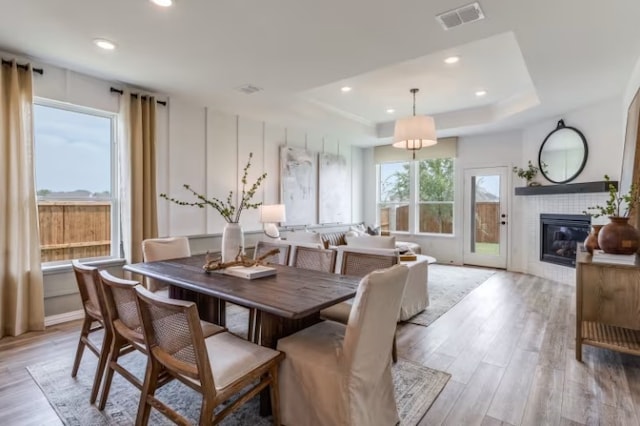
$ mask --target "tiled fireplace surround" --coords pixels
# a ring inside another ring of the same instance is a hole
[[[561,214],[580,214],[589,207],[596,205],[604,205],[608,197],[608,193],[589,193],[587,194],[566,194],[526,196],[516,197],[523,202],[524,221],[525,231],[523,235],[525,243],[530,243],[525,252],[526,269],[527,273],[570,285],[575,285],[575,269],[573,268],[539,261],[540,249],[540,213]],[[606,218],[594,219],[593,223],[608,223]]]

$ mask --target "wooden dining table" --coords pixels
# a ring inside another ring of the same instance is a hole
[[[205,262],[205,255],[197,255],[186,258],[124,265],[125,270],[170,284],[169,297],[196,302],[201,319],[225,326],[226,322],[225,313],[225,302],[230,302],[249,308],[256,308],[261,314],[261,333],[260,344],[274,349],[279,338],[289,335],[318,321],[320,310],[351,298],[355,295],[360,278],[355,277],[278,265],[269,265],[276,268],[276,275],[250,280],[217,272],[205,272],[202,267]]]

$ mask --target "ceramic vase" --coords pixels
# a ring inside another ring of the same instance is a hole
[[[237,223],[227,223],[223,229],[221,250],[222,260],[224,262],[233,261],[240,252],[242,250],[241,254],[244,254],[244,237],[242,227]]]
[[[601,229],[604,225],[592,225],[590,234],[588,235],[583,244],[585,248],[589,253],[593,254],[593,251],[600,249],[598,242],[598,236]]]
[[[629,218],[612,216],[609,224],[603,226],[598,235],[598,244],[605,253],[618,254],[632,254],[638,251],[640,244],[639,235],[638,231],[628,223]]]

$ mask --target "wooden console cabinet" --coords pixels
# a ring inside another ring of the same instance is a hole
[[[586,252],[577,252],[576,267],[576,299],[577,303],[576,316],[576,359],[582,362],[582,345],[586,344],[640,356],[640,265],[621,265],[598,263],[592,263],[590,254]]]

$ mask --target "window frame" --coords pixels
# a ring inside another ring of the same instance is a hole
[[[34,97],[33,102],[34,107],[37,105],[52,108],[109,119],[110,121],[111,138],[110,143],[110,186],[110,195],[111,211],[110,215],[111,229],[111,240],[110,255],[104,256],[82,258],[81,260],[93,263],[101,263],[113,261],[120,261],[123,257],[121,231],[121,203],[119,195],[120,179],[120,162],[118,136],[118,113],[98,109],[81,105],[40,97]],[[51,270],[56,272],[61,268],[70,267],[72,259],[42,262],[43,271]],[[34,129],[33,135],[34,141],[34,157],[36,154],[36,134]],[[37,180],[35,162],[34,163],[34,176],[36,176],[36,186]]]
[[[431,159],[418,159],[403,161],[393,161],[376,164],[376,223],[380,223],[380,205],[400,205],[409,204],[409,218],[408,231],[400,231],[390,230],[390,232],[396,234],[433,236],[444,237],[455,237],[455,231],[456,215],[455,202],[456,180],[456,162],[454,157],[449,157],[453,162],[453,172],[451,178],[453,186],[453,200],[449,201],[421,201],[419,195],[419,162]],[[409,164],[409,186],[410,194],[407,202],[382,203],[380,200],[381,178],[381,166],[384,164],[394,164]],[[419,223],[420,217],[419,209],[421,204],[451,204],[452,208],[452,228],[451,233],[420,232],[420,227]]]

